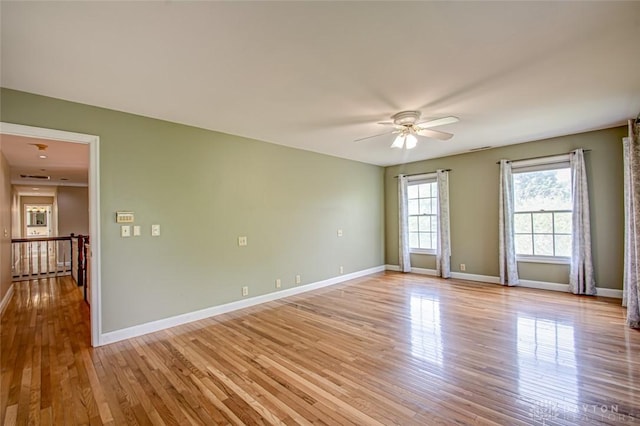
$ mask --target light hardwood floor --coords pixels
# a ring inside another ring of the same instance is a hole
[[[211,318],[96,349],[89,348],[88,310],[78,290],[67,277],[17,283],[14,296],[2,319],[0,424],[180,424],[295,424],[364,425],[387,424],[415,425],[450,424],[640,424],[640,333],[626,328],[619,300],[573,296],[567,294],[394,273],[383,273],[240,311]]]

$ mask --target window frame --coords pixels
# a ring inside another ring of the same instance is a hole
[[[409,176],[407,179],[407,191],[409,186],[418,185],[428,183],[436,183],[436,211],[434,215],[426,215],[429,216],[435,216],[437,223],[439,223],[439,203],[437,183],[437,173],[427,173],[429,174],[424,174]],[[411,254],[416,254],[437,255],[437,248],[430,249],[414,248],[410,246],[409,250]],[[424,216],[422,215],[410,215],[409,210],[407,205],[407,223],[409,222],[409,218],[413,216]],[[437,224],[436,229],[436,242],[438,237],[439,227]],[[410,238],[409,243],[410,245]]]
[[[512,162],[512,176],[516,174],[522,173],[563,169],[570,168],[570,153],[561,155],[534,159],[521,160]],[[516,253],[516,261],[526,263],[568,264],[571,264],[571,256],[557,256],[520,254]],[[520,213],[527,213],[546,212],[550,213],[561,212],[573,212],[573,209],[567,210],[549,210],[527,211],[517,212],[514,205],[514,215],[513,219],[515,225],[515,214]],[[514,182],[512,182],[512,190],[515,194],[515,189]],[[554,232],[551,236],[560,235],[566,235],[565,233],[557,234]],[[532,236],[535,235],[532,228]],[[514,229],[514,239],[516,234]],[[574,223],[571,223],[572,228]]]

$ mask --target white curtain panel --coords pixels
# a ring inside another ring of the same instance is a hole
[[[499,254],[500,284],[513,286],[519,283],[515,250],[514,229],[514,202],[511,163],[507,160],[500,160],[499,208]]]
[[[399,206],[398,213],[399,235],[399,268],[401,272],[411,272],[410,249],[409,242],[408,219],[408,198],[407,179],[406,175],[398,175],[398,200]]]
[[[634,195],[631,189],[631,180],[630,157],[632,130],[632,122],[629,120],[629,137],[623,138],[623,162],[624,210],[625,214],[624,231],[624,253],[622,307],[628,307],[628,288],[634,284],[630,282],[632,276],[631,273],[636,256],[634,252],[633,236],[634,220],[632,216],[632,207]]]
[[[450,257],[451,253],[450,240],[449,200],[448,171],[441,170],[437,170],[438,206],[438,232],[436,258],[436,269],[437,275],[444,278],[448,278],[451,276]]]
[[[640,143],[639,138],[640,126],[629,120],[629,137],[623,140],[624,166],[625,237],[623,293],[623,306],[627,306],[627,324],[633,328],[640,328],[640,287],[639,283],[640,269],[639,255],[640,251],[640,195]]]
[[[572,293],[577,294],[596,295],[596,288],[592,260],[590,225],[589,202],[587,179],[583,149],[574,150],[571,156],[572,196],[573,211],[572,216],[572,251],[569,284]]]

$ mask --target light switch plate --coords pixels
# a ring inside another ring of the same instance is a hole
[[[153,224],[151,227],[151,235],[154,236],[160,236],[160,225],[158,224]]]
[[[342,237],[343,235],[343,231],[342,229],[338,229],[337,231],[337,235],[338,237]]]
[[[121,228],[121,237],[130,237],[131,235],[131,226],[129,225],[122,225]]]
[[[133,228],[133,236],[140,236],[141,234],[141,229],[140,225],[134,225]]]

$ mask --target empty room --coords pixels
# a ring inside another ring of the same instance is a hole
[[[0,424],[210,425],[215,424],[438,425],[461,424],[514,425],[635,424],[640,422],[640,54],[640,2],[442,2],[4,1],[0,2]]]

